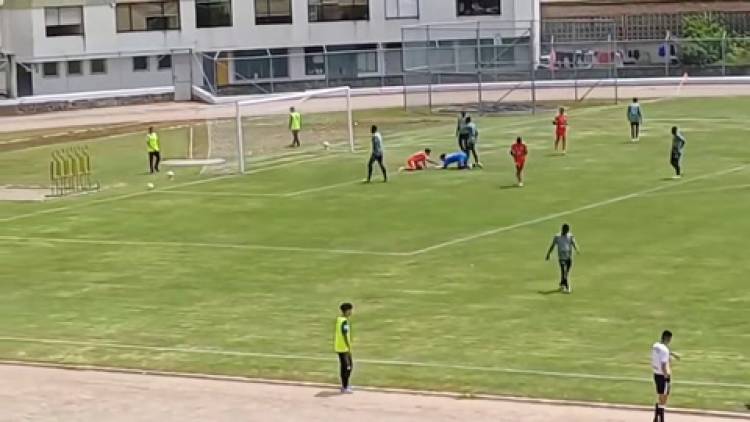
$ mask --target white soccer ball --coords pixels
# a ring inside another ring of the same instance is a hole
[[[170,170],[170,171],[167,172],[167,176],[171,179],[173,179],[175,176],[175,172]]]
[[[355,121],[354,124],[354,126],[358,126],[359,125],[358,121]]]
[[[155,188],[155,184],[151,182],[150,182],[146,184],[146,186],[149,190],[153,190]]]
[[[324,141],[323,144],[324,149],[326,149],[326,150],[330,148],[330,143],[326,141]]]

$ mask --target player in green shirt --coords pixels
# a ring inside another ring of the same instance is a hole
[[[353,369],[352,350],[352,340],[351,325],[349,320],[353,310],[353,305],[350,303],[344,303],[340,305],[341,315],[336,319],[334,335],[334,350],[338,355],[340,366],[341,388],[341,393],[352,393],[349,381]]]
[[[641,108],[637,98],[633,98],[633,102],[628,106],[627,111],[627,118],[630,124],[631,130],[631,141],[634,142],[638,141],[640,136],[640,127],[643,122],[643,116]]]
[[[149,127],[146,141],[148,153],[149,161],[149,167],[150,173],[159,172],[159,164],[161,159],[160,154],[160,142],[158,134],[155,132],[153,127]]]
[[[292,142],[291,147],[300,147],[299,133],[301,129],[301,114],[295,110],[295,107],[290,107],[289,120],[289,129],[292,134]]]

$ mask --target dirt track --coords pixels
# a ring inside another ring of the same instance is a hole
[[[559,421],[574,422],[640,422],[650,420],[650,412],[561,405],[537,404],[500,400],[475,400],[446,397],[359,391],[352,395],[342,395],[328,388],[161,376],[58,369],[7,365],[0,365],[0,421],[131,422],[180,422],[195,421],[226,422],[233,421],[294,422],[428,422],[460,421],[525,422]],[[721,422],[729,419],[671,414],[669,422]]]
[[[208,119],[235,117],[235,108],[233,104],[211,105],[194,102],[165,103],[67,111],[21,116],[0,117],[0,132],[28,131],[53,128],[85,126],[100,126],[110,124],[145,124],[159,122],[196,121]],[[687,85],[680,89],[670,86],[621,87],[619,93],[623,107],[628,98],[636,96],[642,98],[696,97],[750,95],[750,85],[733,85]],[[352,107],[358,109],[401,107],[404,101],[402,94],[353,96]],[[554,89],[539,89],[536,97],[540,101],[574,102],[574,89]],[[434,93],[433,98],[434,104],[449,104],[476,101],[476,93],[464,91],[455,93]],[[303,110],[309,112],[337,110],[345,106],[342,99],[315,99],[304,103]],[[595,88],[587,98],[600,101],[613,100],[614,92],[612,88]],[[511,93],[502,100],[507,102],[530,101],[530,91],[519,90]],[[507,92],[500,90],[484,92],[484,101],[491,102],[500,99]],[[426,94],[414,94],[409,97],[413,105],[424,105],[426,101]],[[272,112],[285,113],[288,106],[277,105]],[[258,106],[258,113],[269,113],[269,105]]]

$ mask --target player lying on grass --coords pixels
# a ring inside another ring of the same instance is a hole
[[[462,151],[452,153],[448,154],[441,154],[440,159],[442,163],[442,169],[448,169],[452,164],[456,164],[458,169],[469,169],[468,163],[469,157],[467,153]]]
[[[398,171],[413,171],[422,170],[426,168],[428,163],[436,166],[440,164],[430,159],[431,149],[427,148],[422,151],[417,152],[410,156],[407,160],[405,167],[400,167]]]
[[[517,184],[519,187],[523,187],[523,170],[525,165],[525,161],[528,154],[528,150],[526,146],[523,142],[520,136],[516,138],[516,143],[511,146],[510,154],[513,158],[515,164],[516,172]]]

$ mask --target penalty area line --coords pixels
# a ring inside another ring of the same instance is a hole
[[[409,252],[389,252],[348,249],[332,249],[289,246],[278,246],[254,244],[243,244],[196,242],[156,241],[122,240],[115,240],[83,238],[63,238],[32,236],[20,236],[0,235],[0,240],[11,242],[30,242],[91,245],[110,246],[130,246],[153,247],[200,248],[246,250],[256,250],[292,252],[317,253],[351,255],[390,256],[406,256]]]
[[[104,341],[88,341],[0,336],[0,342],[50,345],[105,349],[133,350],[147,352],[229,356],[233,357],[326,362],[330,362],[331,358],[326,356],[294,354],[253,352],[212,348],[155,346],[119,343]],[[647,378],[585,373],[568,372],[472,365],[449,364],[445,363],[361,358],[356,361],[362,364],[385,366],[408,367],[465,371],[491,373],[500,373],[553,378],[598,380],[603,381],[650,383],[653,379]],[[680,380],[675,384],[697,387],[715,387],[733,389],[750,389],[750,384],[695,380]]]
[[[688,179],[684,179],[674,182],[616,197],[567,210],[551,214],[534,219],[492,229],[470,235],[439,243],[420,249],[409,252],[408,255],[418,255],[451,246],[482,238],[547,221],[577,213],[621,202],[633,198],[650,195],[674,187],[701,180],[713,178],[740,171],[746,168],[748,165],[744,165]]]

